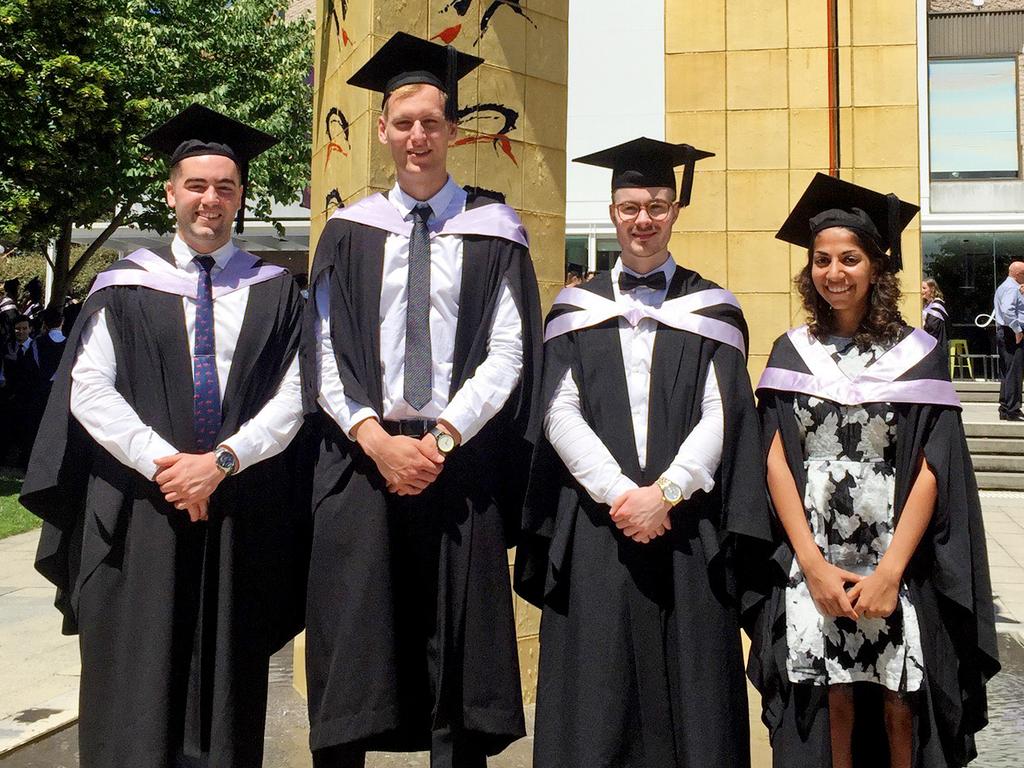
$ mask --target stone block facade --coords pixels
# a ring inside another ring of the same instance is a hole
[[[803,321],[801,303],[792,288],[792,278],[803,266],[807,253],[776,240],[774,235],[816,171],[830,171],[830,117],[839,123],[840,178],[896,193],[910,202],[919,200],[918,177],[917,28],[916,3],[885,0],[837,0],[838,83],[835,114],[830,112],[828,6],[819,0],[710,0],[697,4],[683,0],[666,0],[666,138],[716,152],[716,157],[698,164],[693,201],[678,219],[671,249],[679,260],[731,289],[740,299],[751,326],[750,373],[757,380],[774,339],[787,328]],[[919,222],[915,221],[904,236],[904,315],[912,320],[918,316],[920,269]]]

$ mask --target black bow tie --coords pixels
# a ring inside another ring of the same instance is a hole
[[[642,286],[654,290],[661,290],[666,288],[666,280],[665,273],[661,271],[642,276],[636,276],[622,271],[618,278],[618,283],[620,291],[624,293]]]

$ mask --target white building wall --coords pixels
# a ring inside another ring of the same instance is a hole
[[[610,195],[610,171],[570,162],[573,158],[641,136],[664,140],[665,111],[664,56],[664,0],[641,0],[624,5],[610,0],[570,0],[567,153],[567,230],[579,232],[594,227],[612,232],[607,211]]]

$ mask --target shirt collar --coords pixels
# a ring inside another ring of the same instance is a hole
[[[60,328],[56,328],[49,330],[48,335],[51,340],[57,343],[59,343],[65,340],[65,337],[62,332]]]
[[[195,272],[198,268],[192,261],[196,255],[208,255],[214,258],[214,270],[222,270],[237,250],[233,240],[229,240],[226,244],[214,251],[207,254],[202,254],[187,245],[180,235],[176,234],[171,246],[171,250],[178,268],[186,271]]]
[[[623,272],[639,277],[640,274],[624,265],[620,256],[616,261],[611,270],[611,276],[614,294],[617,298],[620,295],[618,285],[618,281],[619,275]],[[666,283],[666,289],[657,293],[667,293],[667,288],[670,284],[676,270],[676,265],[670,253],[664,263],[655,269],[645,274],[652,275],[662,271],[665,275]]]
[[[446,184],[433,196],[425,201],[419,201],[409,195],[396,183],[389,193],[388,198],[400,213],[404,219],[410,218],[412,210],[418,203],[425,202],[432,208],[431,220],[446,220],[461,210],[465,203],[466,194],[464,190],[456,184],[449,174]]]

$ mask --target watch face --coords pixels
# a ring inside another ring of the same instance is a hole
[[[681,490],[679,486],[674,483],[668,482],[663,485],[662,490],[664,496],[666,500],[673,504],[681,500]]]
[[[453,450],[455,446],[454,438],[446,433],[442,432],[438,432],[435,437],[436,437],[438,449],[443,453],[447,454]]]
[[[217,453],[216,460],[217,465],[223,470],[229,472],[233,470],[235,466],[235,461],[233,455],[229,452],[225,450]]]

